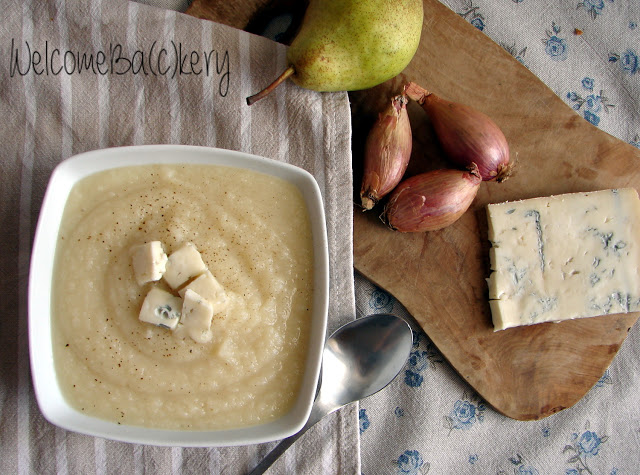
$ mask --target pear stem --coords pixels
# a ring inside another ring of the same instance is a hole
[[[269,85],[261,91],[251,96],[247,97],[246,101],[249,106],[270,94],[273,90],[288,78],[295,73],[295,68],[291,65],[274,81]]]

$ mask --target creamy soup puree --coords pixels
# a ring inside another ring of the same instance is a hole
[[[294,185],[269,175],[228,167],[186,164],[125,167],[101,172],[84,179],[74,186],[66,206],[57,245],[52,304],[52,320],[55,367],[67,402],[83,413],[112,421],[155,428],[204,430],[234,428],[271,421],[285,414],[294,405],[302,380],[310,327],[313,286],[313,253],[310,221],[302,195]],[[133,246],[156,240],[163,243],[167,255],[187,242],[195,244],[207,266],[226,291],[227,307],[212,317],[212,340],[205,344],[139,320],[140,307],[151,286],[169,289],[163,281],[139,285],[135,279],[129,252]]]

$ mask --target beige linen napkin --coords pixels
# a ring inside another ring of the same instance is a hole
[[[53,168],[63,159],[87,150],[134,144],[172,143],[211,146],[237,150],[293,163],[310,171],[320,184],[326,209],[331,271],[329,330],[355,317],[352,265],[350,115],[347,94],[320,94],[284,84],[269,98],[249,108],[244,97],[260,89],[285,67],[285,47],[256,36],[182,14],[122,0],[61,0],[48,2],[11,0],[3,3],[0,37],[0,133],[2,149],[0,257],[2,318],[0,322],[0,473],[209,473],[242,474],[255,465],[275,444],[218,449],[155,447],[115,442],[64,431],[44,421],[35,402],[29,373],[26,294],[32,238],[46,185]],[[357,409],[356,404],[328,417],[301,439],[274,465],[273,473],[360,473]]]

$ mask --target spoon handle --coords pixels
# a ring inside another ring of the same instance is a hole
[[[261,475],[299,438],[309,429],[319,421],[323,417],[338,408],[329,410],[317,402],[313,407],[307,422],[300,431],[287,438],[283,439],[269,454],[263,458],[260,462],[248,475]]]

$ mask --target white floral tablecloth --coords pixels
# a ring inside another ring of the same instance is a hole
[[[598,474],[615,475],[640,474],[640,328],[635,325],[613,363],[595,386],[578,404],[555,415],[536,422],[520,422],[504,417],[485,404],[450,366],[422,331],[415,331],[414,348],[405,369],[389,388],[360,403],[359,415],[363,474],[548,474]],[[441,0],[451,9],[502,46],[543,81],[583,118],[621,140],[640,148],[640,0]],[[407,311],[391,296],[356,274],[356,305],[360,314],[387,312],[403,315]]]

